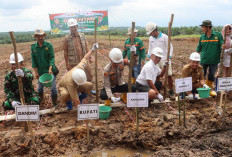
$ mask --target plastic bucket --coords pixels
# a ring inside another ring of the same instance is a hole
[[[107,119],[109,116],[112,109],[110,106],[99,106],[99,118],[102,119]]]
[[[54,76],[52,74],[46,73],[44,74],[43,75],[39,77],[39,81],[46,87],[51,87],[52,85]]]
[[[210,94],[210,89],[212,88],[197,88],[198,93],[201,99],[202,98],[208,98]]]

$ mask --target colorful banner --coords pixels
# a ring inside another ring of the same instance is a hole
[[[108,12],[106,11],[81,11],[83,12],[64,13],[53,14],[49,14],[50,21],[51,27],[51,33],[53,34],[57,34],[68,33],[70,32],[68,27],[67,24],[68,19],[73,18],[77,20],[78,24],[78,31],[81,32],[85,32],[94,31],[95,24],[94,23],[96,17],[97,21],[97,31],[101,31],[108,30],[109,26],[108,25]]]

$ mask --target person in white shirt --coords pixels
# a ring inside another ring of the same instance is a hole
[[[143,67],[140,74],[136,80],[136,88],[137,88],[139,92],[148,92],[148,97],[150,101],[158,97],[159,101],[163,102],[163,97],[159,92],[162,86],[162,84],[159,80],[159,82],[157,82],[157,78],[161,77],[164,75],[166,66],[165,64],[164,67],[161,72],[161,70],[158,65],[158,64],[163,56],[163,51],[161,48],[157,47],[151,52],[151,53],[150,59]]]
[[[172,100],[175,99],[173,88],[174,88],[172,74],[172,68],[170,59],[171,59],[173,51],[173,47],[171,43],[170,46],[170,53],[169,57],[170,58],[167,58],[168,48],[168,36],[160,31],[158,31],[158,28],[156,24],[152,22],[150,22],[146,24],[146,31],[149,36],[149,44],[148,53],[147,57],[150,58],[151,53],[154,48],[158,47],[162,49],[164,53],[163,52],[163,57],[159,63],[159,67],[162,69],[165,64],[165,62],[169,59],[169,63],[168,76],[168,81],[169,95]]]

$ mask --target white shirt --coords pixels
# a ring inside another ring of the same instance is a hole
[[[164,52],[162,60],[167,60],[168,43],[168,37],[167,35],[162,33],[163,32],[158,32],[160,33],[158,37],[156,38],[152,36],[149,37],[149,42],[148,55],[151,55],[152,50],[157,47],[161,48],[163,51]],[[168,56],[172,56],[173,51],[173,47],[171,43],[170,44],[170,55]]]
[[[230,67],[231,54],[227,52],[224,51],[224,56],[223,60],[224,58],[223,62],[223,66],[228,67]],[[230,38],[230,44],[232,47],[232,41]]]
[[[153,84],[155,83],[157,76],[159,76],[161,74],[161,70],[158,65],[158,64],[155,65],[153,61],[150,59],[143,67],[140,73],[140,74],[136,80],[136,82],[137,82],[142,85],[150,87],[149,86],[147,82],[147,80],[152,80]]]

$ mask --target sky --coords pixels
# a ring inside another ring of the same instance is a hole
[[[163,27],[168,26],[168,22],[170,21],[171,14],[174,14],[173,27],[186,26],[197,26],[201,24],[203,20],[211,20],[214,26],[224,25],[232,22],[232,0],[0,0],[0,32],[17,31],[32,31],[37,28],[41,28],[45,30],[50,30],[49,14],[83,11],[104,10],[108,10],[109,18],[109,27],[114,27],[123,26],[130,27],[133,20],[136,26],[140,26],[145,27],[147,22],[154,22],[159,26]]]

